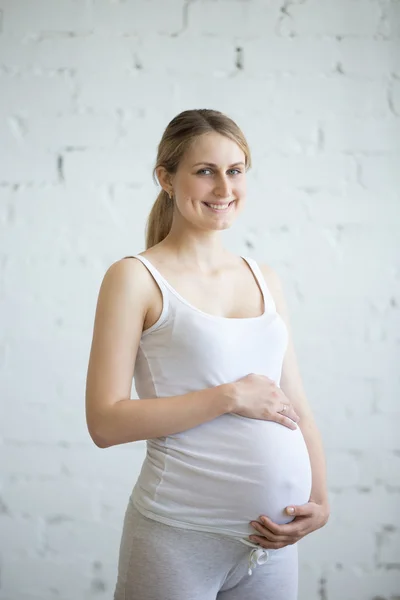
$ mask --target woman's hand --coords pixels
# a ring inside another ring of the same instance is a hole
[[[277,549],[296,543],[305,536],[322,527],[327,523],[329,516],[329,507],[311,501],[306,504],[298,506],[286,507],[286,513],[291,516],[295,516],[294,520],[288,524],[278,525],[265,516],[259,518],[262,524],[257,521],[251,522],[252,527],[258,531],[259,535],[252,535],[248,538],[254,542],[267,549]]]
[[[243,416],[256,419],[274,421],[283,425],[291,429],[297,429],[297,424],[300,419],[289,400],[278,386],[266,376],[252,373],[232,383],[231,387],[234,400],[234,407],[231,412]]]

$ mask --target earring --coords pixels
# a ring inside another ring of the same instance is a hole
[[[173,196],[172,192],[169,192],[168,195],[170,200],[174,199],[173,198]]]

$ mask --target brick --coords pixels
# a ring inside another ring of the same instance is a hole
[[[6,152],[18,150],[22,144],[24,132],[24,125],[21,119],[14,117],[4,117],[0,119],[0,147],[2,154]]]
[[[392,40],[383,40],[375,39],[371,43],[371,39],[355,38],[346,38],[337,43],[337,59],[346,75],[355,76],[381,77],[387,75],[399,73],[400,69],[400,60],[399,47],[398,43]]]
[[[398,169],[399,161],[398,157],[393,155],[389,156],[367,156],[359,157],[358,160],[360,167],[360,181],[363,186],[372,191],[383,193],[390,193],[394,190],[400,188],[400,170]]]
[[[338,75],[329,76],[305,76],[283,77],[276,83],[276,88],[273,98],[273,110],[298,114],[313,115],[319,117],[350,115],[359,117],[370,116],[385,116],[389,114],[386,96],[387,92],[381,82],[364,80],[357,80]]]
[[[299,200],[304,203],[310,220],[318,227],[330,227],[336,225],[356,224],[384,228],[388,222],[395,223],[400,220],[400,216],[398,208],[399,202],[396,190],[392,190],[392,194],[385,194],[384,200],[379,192],[363,188],[357,183],[349,184],[339,192],[316,191],[309,194],[299,194]],[[385,209],[381,210],[383,200]]]
[[[131,444],[125,444],[109,448],[106,452],[94,446],[85,448],[79,446],[61,449],[59,460],[64,473],[73,479],[78,479],[93,483],[105,484],[105,488],[101,489],[96,497],[102,500],[108,498],[108,493],[113,493],[115,483],[117,489],[122,488],[118,494],[119,498],[125,494],[126,503],[134,481],[138,477],[146,452],[146,442],[136,442]],[[127,480],[124,466],[127,462],[131,463],[130,476]],[[110,505],[110,498],[106,501]],[[114,486],[109,486],[112,481]]]
[[[137,52],[138,60],[141,68],[147,73],[161,74],[170,76],[180,74],[186,77],[189,67],[191,76],[198,74],[217,77],[234,72],[236,59],[235,46],[230,39],[204,36],[194,34],[189,31],[185,32],[177,37],[151,35],[143,37]],[[188,66],[188,48],[190,48],[190,57]],[[159,61],[162,55],[163,60]]]
[[[18,596],[18,600],[43,600],[43,595],[39,595],[28,593],[27,594],[23,593],[19,593]],[[15,588],[14,591],[10,592],[10,594],[6,593],[2,593],[0,589],[0,600],[14,600],[15,598]]]
[[[138,162],[137,156],[134,152],[114,151],[113,152],[107,151],[101,152],[88,151],[84,152],[70,152],[65,155],[64,168],[65,178],[68,183],[76,183],[84,179],[89,182],[100,183],[116,182],[137,183],[141,181],[143,177],[143,173],[151,173],[152,169],[152,163],[144,164],[141,158]]]
[[[161,139],[163,133],[168,123],[171,119],[172,115],[162,110],[157,110],[153,108],[147,108],[142,111],[123,111],[118,126],[118,137],[116,143],[116,149],[130,152],[140,144],[140,156],[146,156],[153,166],[156,160],[157,147]],[[147,172],[143,172],[143,183],[147,180],[149,184],[152,184],[152,169]]]
[[[25,403],[15,393],[12,408],[7,407],[7,419],[3,417],[0,432],[5,441],[18,442],[45,443],[56,444],[61,442],[66,443],[76,442],[90,444],[91,442],[82,413],[77,410],[73,411],[53,406],[41,406]],[[25,382],[28,387],[32,387],[32,382]]]
[[[55,230],[50,221],[43,220],[41,229],[37,227],[38,215],[56,215],[58,220],[64,224],[65,232],[73,230],[77,244],[80,237],[85,238],[92,244],[100,243],[109,228],[111,216],[107,198],[109,194],[106,188],[93,188],[81,181],[74,185],[70,182],[67,189],[64,185],[32,186],[22,186],[17,189],[5,188],[0,189],[0,207],[4,207],[3,219],[6,224],[7,213],[12,213],[11,222],[7,223],[3,233],[5,242],[11,249],[18,238],[30,235],[35,242],[30,249],[30,265],[23,264],[23,255],[19,260],[19,269],[24,272],[25,281],[38,276],[38,271],[45,260],[47,271],[55,276],[60,273],[60,263],[64,262],[64,275],[68,269],[65,251],[65,239]],[[17,297],[22,283],[13,271],[7,274],[8,284]],[[119,224],[128,226],[122,216],[114,213]],[[52,244],[53,252],[50,257],[45,247]],[[84,277],[92,278],[95,274],[89,270]],[[76,266],[77,256],[68,258],[74,262],[74,270]],[[26,359],[28,369],[31,359],[27,352]],[[132,193],[131,189],[130,201],[132,204]],[[80,270],[85,267],[81,263]],[[54,289],[47,293],[55,293]],[[84,252],[86,248],[77,251]],[[44,368],[40,364],[37,368]],[[77,347],[73,353],[76,355]],[[149,179],[151,183],[151,173]]]
[[[25,74],[20,76],[0,75],[0,88],[2,89],[1,116],[19,115],[23,118],[29,116],[41,116],[56,115],[65,111],[70,111],[73,106],[72,99],[73,89],[72,84],[66,75],[60,76],[48,76]]]
[[[190,33],[219,36],[238,36],[242,38],[261,36],[266,38],[276,33],[280,15],[280,2],[272,1],[265,2],[261,0],[250,2],[223,0],[216,2],[212,0],[201,0],[188,4],[188,29]]]
[[[244,72],[234,77],[224,78],[215,78],[210,86],[210,80],[205,76],[193,78],[188,75],[185,81],[176,83],[176,100],[173,111],[177,112],[191,108],[213,108],[224,112],[229,116],[237,120],[244,119],[247,115],[252,114],[255,120],[260,119],[260,114],[271,116],[269,112],[273,107],[278,84],[272,79],[255,79],[246,77]]]
[[[139,37],[122,37],[117,35],[107,34],[102,35],[93,33],[77,36],[54,36],[56,35],[26,37],[22,39],[18,36],[5,33],[0,38],[0,64],[9,69],[20,71],[34,70],[46,71],[53,70],[58,71],[66,69],[73,70],[88,74],[93,73],[99,73],[104,77],[105,72],[119,73],[120,78],[130,69],[134,69],[134,56],[140,46]]]
[[[357,428],[353,420],[331,415],[329,422],[322,420],[320,423],[320,427],[326,446],[330,453],[333,450],[343,450],[348,449],[366,451],[373,444],[387,451],[400,450],[400,443],[396,424],[387,417],[382,415],[363,416],[362,413],[357,419]],[[336,435],[339,430],[341,436]]]
[[[321,578],[321,570],[315,563],[311,565],[306,562],[307,558],[302,551],[303,545],[299,543],[299,599],[316,600],[320,600],[318,580]]]
[[[386,489],[397,491],[400,487],[400,471],[398,468],[400,465],[400,460],[395,451],[383,451],[385,450],[376,451],[368,449],[361,452],[355,453],[359,464],[359,476],[354,482],[354,486],[360,488],[370,488],[376,485],[382,486]]]
[[[105,85],[103,74],[92,73],[88,75],[78,73],[77,78],[79,89],[77,101],[79,108],[84,109],[88,108],[96,112],[107,111],[114,111],[118,109],[126,109],[131,111],[144,108],[148,109],[175,112],[176,86],[175,82],[165,75],[156,78],[150,74],[137,72],[132,74],[128,73],[122,79],[118,74],[110,73],[107,77],[107,85]],[[160,110],[160,92],[163,97],[163,103]]]
[[[396,81],[392,82],[391,100],[393,108],[393,109],[396,115],[400,115],[400,82]]]
[[[353,568],[367,570],[373,570],[375,565],[375,536],[373,531],[360,524],[355,524],[351,526],[351,535],[349,535],[350,528],[348,524],[341,523],[337,518],[334,506],[331,507],[331,515],[327,525],[321,530],[312,534],[301,540],[301,552],[306,557],[315,557],[316,563],[324,573],[333,565],[342,565],[351,564]],[[351,507],[344,509],[348,512],[354,508]]]
[[[237,44],[243,48],[243,65],[246,76],[255,77],[260,77],[264,74],[275,74],[280,77],[284,73],[298,76],[304,74],[332,73],[337,62],[338,50],[337,42],[333,40],[304,38],[298,37],[288,38],[272,36],[264,36],[259,39],[250,39]]]
[[[311,0],[306,3],[291,4],[288,10],[289,15],[287,29],[292,35],[304,36],[308,35],[355,36],[373,36],[376,32],[380,21],[381,13],[379,5],[367,0],[329,0]]]
[[[280,155],[282,153],[296,155],[307,154],[317,150],[318,144],[318,128],[314,119],[310,117],[305,116],[300,120],[297,116],[281,115],[272,118],[268,116],[261,122],[260,121],[247,118],[243,121],[243,129],[254,158],[253,165],[253,169],[250,174],[260,166],[263,166],[266,156],[276,153]]]
[[[398,570],[400,567],[400,533],[397,522],[395,526],[383,528],[381,532],[377,536],[377,561],[379,565],[397,565]]]
[[[373,154],[371,153],[390,153],[399,152],[400,148],[400,125],[395,118],[391,117],[384,119],[359,119],[342,117],[341,119],[332,118],[324,122],[322,126],[324,138],[324,149],[329,152]]]
[[[57,477],[50,480],[15,481],[4,484],[2,492],[3,501],[13,516],[19,516],[40,517],[51,522],[59,520],[72,519],[77,515],[84,519],[90,519],[96,504],[96,491],[93,487],[77,482],[65,477]]]
[[[400,587],[400,576],[398,571],[388,571],[384,568],[374,572],[365,572],[360,569],[355,569],[350,565],[344,565],[343,569],[339,570],[332,570],[327,576],[327,597],[342,600],[359,600],[362,598],[374,599],[383,598],[391,598],[395,599],[398,594]]]
[[[343,526],[350,527],[354,530],[361,529],[365,530],[366,521],[368,525],[367,531],[376,533],[380,531],[383,526],[389,526],[397,524],[397,515],[400,496],[399,492],[387,492],[382,486],[376,486],[370,490],[363,492],[353,489],[344,490],[340,493],[330,495],[331,512],[336,515],[334,520]]]
[[[172,34],[178,33],[183,28],[183,4],[180,2],[169,2],[167,6],[163,0],[137,0],[133,3],[129,2],[110,2],[107,0],[95,0],[93,7],[93,14],[94,28],[96,32],[111,32],[121,34],[153,33]]]
[[[113,524],[119,523],[123,521],[133,487],[136,480],[139,475],[141,466],[139,462],[135,462],[133,466],[133,470],[128,481],[123,482],[122,479],[120,484],[111,486],[104,479],[104,484],[99,492],[98,499],[100,510],[100,518],[101,522]],[[119,473],[122,475],[121,468]]]
[[[2,560],[3,565],[2,580],[2,594],[18,594],[18,598],[23,597],[19,594],[40,594],[42,598],[56,597],[61,599],[82,598],[86,597],[90,582],[89,573],[89,567],[84,560],[58,561],[47,558],[30,557],[18,558],[5,555]],[[21,570],[25,576],[21,577]]]
[[[311,370],[310,375],[307,379],[307,389],[314,408],[321,415],[330,415],[337,412],[337,406],[338,398],[340,398],[341,413],[343,414],[343,418],[353,418],[362,411],[362,415],[371,416],[373,412],[375,396],[373,388],[365,373],[357,375],[347,374],[342,374],[339,378],[335,373],[325,374],[323,378]],[[313,313],[317,313],[317,305],[315,304]],[[302,318],[306,321],[306,316]]]
[[[343,489],[343,487],[350,487],[358,484],[360,477],[360,461],[356,455],[345,452],[331,452],[327,458],[327,467],[329,475],[329,485],[338,488]]]
[[[400,453],[388,453],[381,456],[381,460],[379,474],[381,481],[388,486],[392,487],[390,488],[400,489]]]
[[[28,554],[29,552],[33,553],[37,552],[40,546],[40,533],[41,527],[38,519],[16,517],[9,512],[0,514],[0,539],[7,542],[7,555],[18,555],[22,556]],[[0,503],[4,504],[3,498]]]
[[[50,153],[40,152],[33,149],[15,149],[8,152],[2,152],[2,159],[0,163],[0,183],[47,183],[55,183],[57,180],[56,161],[56,157]]]
[[[400,394],[400,378],[395,376],[394,376],[392,380],[377,381],[374,386],[376,411],[382,414],[390,416],[394,418],[400,415],[400,404],[399,400]],[[387,329],[393,328],[391,329],[397,332],[398,336],[400,333],[400,328],[398,322],[397,308],[391,311],[387,310],[387,314],[391,314],[392,318],[390,321],[386,316],[382,316],[387,322]]]
[[[0,472],[6,475],[23,476],[28,472],[32,477],[40,476],[53,477],[61,474],[61,463],[57,448],[51,447],[43,447],[30,445],[17,445],[5,444],[2,449],[4,451],[0,453]]]
[[[397,42],[400,35],[400,5],[398,0],[389,0],[383,7],[385,18],[385,32],[390,38],[394,38]]]
[[[267,167],[260,172],[259,166],[255,167],[254,172],[260,185],[270,186],[279,185],[283,187],[289,186],[294,189],[298,188],[303,189],[307,188],[331,190],[339,190],[343,188],[346,181],[355,181],[355,167],[353,162],[349,157],[339,156],[331,156],[327,155],[311,156],[300,155],[296,156],[278,156],[274,155],[267,158],[265,162]]]
[[[97,559],[103,560],[104,556],[109,557],[118,556],[118,552],[122,533],[122,521],[112,525],[108,523],[81,521],[69,521],[62,522],[48,526],[45,533],[46,547],[51,554],[55,557],[62,557],[69,560],[72,558]]]
[[[301,194],[298,190],[279,187],[271,187],[268,191],[260,185],[256,179],[256,175],[252,172],[249,177],[247,198],[248,198],[246,209],[241,215],[241,219],[235,224],[235,228],[241,240],[245,240],[251,238],[257,239],[260,227],[255,227],[255,224],[265,208],[265,204],[269,202],[268,197],[273,198],[273,210],[268,218],[268,225],[269,231],[274,230],[280,231],[281,229],[300,226],[307,222],[307,214],[303,204]]]
[[[116,117],[93,115],[78,114],[76,115],[68,115],[48,117],[44,116],[26,120],[26,132],[24,137],[24,141],[28,146],[61,152],[68,148],[110,148],[116,143],[118,136],[118,126]]]
[[[92,25],[90,4],[86,2],[75,2],[72,0],[60,0],[55,4],[49,0],[36,0],[34,10],[32,10],[32,5],[30,0],[20,0],[19,2],[13,3],[8,3],[4,11],[3,24],[3,30],[7,33],[23,36],[28,34],[64,32],[85,32],[90,31]]]

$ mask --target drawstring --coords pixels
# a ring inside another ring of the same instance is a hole
[[[258,565],[264,564],[268,561],[269,557],[268,551],[264,549],[260,548],[254,548],[250,553],[248,563],[248,575],[252,575],[253,569]]]

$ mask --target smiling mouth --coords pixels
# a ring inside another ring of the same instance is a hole
[[[235,201],[233,199],[233,201],[226,203],[216,203],[218,204],[212,203],[208,203],[204,202],[202,203],[214,211],[218,211],[222,212],[228,209]]]

